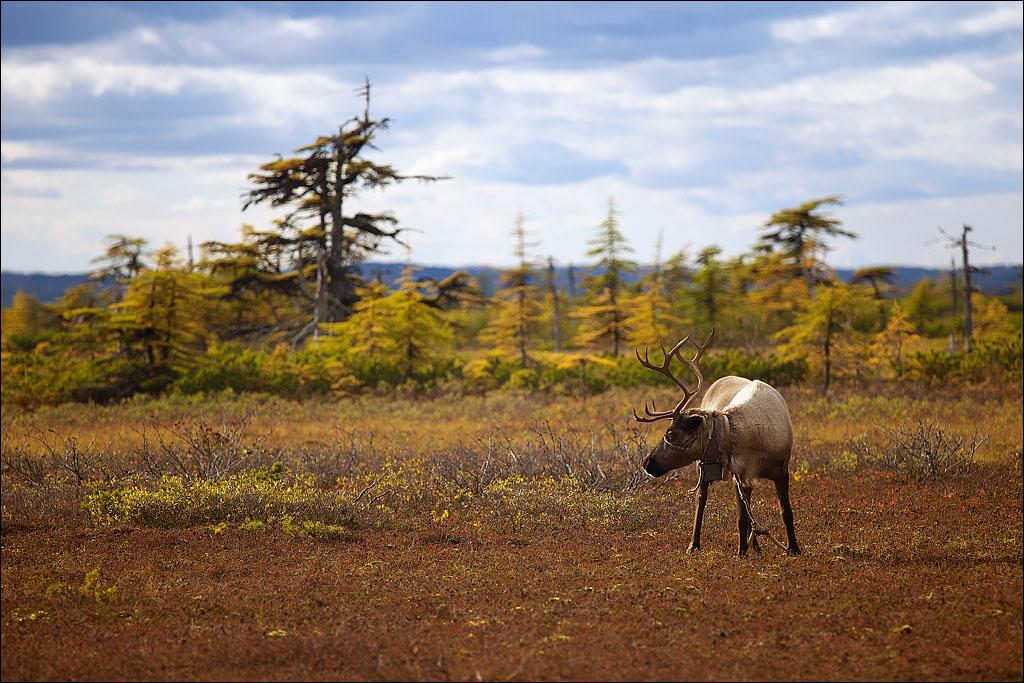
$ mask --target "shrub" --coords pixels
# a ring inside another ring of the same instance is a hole
[[[970,437],[954,432],[948,432],[933,423],[927,422],[914,425],[908,424],[880,428],[887,441],[882,450],[873,451],[862,445],[859,451],[866,462],[903,474],[914,479],[935,479],[953,477],[968,473],[974,466],[977,449],[987,440],[989,436],[979,437],[977,431]]]
[[[197,357],[194,364],[185,371],[172,385],[171,390],[187,394],[220,392],[229,388],[236,392],[241,392],[265,390],[267,383],[264,371],[268,360],[267,353],[235,343],[211,345],[205,355]]]
[[[94,523],[105,525],[130,525],[169,528],[191,527],[227,522],[244,524],[251,528],[255,521],[268,523],[288,515],[325,525],[353,527],[366,519],[365,511],[349,490],[316,488],[310,481],[300,480],[290,484],[261,468],[216,481],[199,479],[190,481],[177,476],[164,476],[155,487],[137,485],[117,489],[96,491],[85,496],[82,505]]]

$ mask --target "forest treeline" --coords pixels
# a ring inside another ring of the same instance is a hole
[[[403,388],[477,392],[506,388],[563,393],[598,391],[608,386],[656,383],[660,379],[637,364],[632,349],[672,344],[689,331],[700,337],[716,328],[715,348],[704,358],[705,375],[739,374],[779,384],[814,381],[826,391],[835,382],[923,380],[941,382],[1021,377],[1021,291],[1002,296],[985,295],[969,285],[972,268],[964,262],[960,278],[923,279],[908,291],[896,291],[890,267],[863,268],[848,283],[837,278],[826,260],[831,243],[858,237],[830,213],[841,196],[816,198],[769,215],[746,253],[726,259],[715,244],[662,257],[660,241],[654,264],[638,265],[613,198],[597,208],[586,271],[566,288],[556,283],[554,258],[537,256],[538,242],[521,214],[510,221],[510,251],[516,264],[502,274],[494,297],[483,297],[479,284],[465,271],[443,279],[420,277],[411,265],[392,287],[360,276],[359,265],[387,247],[405,245],[402,224],[389,213],[370,214],[349,208],[358,194],[407,182],[442,182],[445,176],[409,175],[364,156],[390,121],[370,118],[368,84],[364,112],[330,133],[252,172],[243,207],[266,203],[284,215],[266,228],[244,225],[238,243],[206,242],[183,253],[171,244],[153,248],[144,239],[128,235],[109,235],[91,282],[68,289],[58,301],[46,304],[20,292],[2,315],[2,403],[29,407],[68,401],[113,401],[137,394],[259,391],[298,397]]]

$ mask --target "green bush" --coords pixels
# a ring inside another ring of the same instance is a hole
[[[912,353],[908,357],[908,365],[913,375],[921,379],[937,382],[962,381],[983,381],[990,378],[997,377],[1013,380],[1020,380],[1022,375],[1022,348],[1021,335],[1017,337],[999,341],[980,341],[970,353],[959,351],[952,353],[936,350]]]
[[[287,395],[294,395],[299,387],[299,376],[294,362],[285,355],[252,348],[236,342],[210,345],[205,355],[196,357],[194,364],[186,369],[171,386],[172,391],[186,394],[201,393],[217,393],[230,389],[237,393],[250,392],[262,392]]]
[[[91,402],[103,403],[127,397],[135,393],[147,391],[147,382],[157,378],[144,365],[122,358],[97,360],[60,349],[51,351],[38,347],[32,352],[4,353],[2,361],[2,383],[0,387],[0,399],[4,404],[30,408],[67,402]]]

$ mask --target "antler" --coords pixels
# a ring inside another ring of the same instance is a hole
[[[675,383],[683,392],[683,397],[672,410],[658,412],[653,400],[649,408],[645,400],[644,409],[645,417],[639,416],[633,409],[633,416],[636,421],[648,423],[667,418],[674,418],[680,414],[700,391],[703,384],[703,375],[698,364],[704,352],[708,346],[715,332],[714,327],[703,344],[698,344],[690,339],[689,333],[670,350],[666,352],[663,345],[662,350],[664,357],[663,363],[659,366],[652,364],[649,360],[648,351],[645,346],[644,359],[640,357],[639,351],[635,349],[637,359],[643,366],[667,377]],[[678,358],[690,368],[696,376],[698,381],[696,388],[691,390],[668,370],[673,357]],[[689,341],[697,350],[693,358],[687,359],[681,354],[681,348]]]

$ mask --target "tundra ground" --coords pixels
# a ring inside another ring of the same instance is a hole
[[[458,508],[449,492],[427,500],[396,494],[387,515],[362,518],[335,535],[307,533],[289,524],[228,520],[173,526],[181,517],[159,517],[171,527],[97,521],[82,512],[84,491],[124,486],[122,479],[39,493],[6,467],[2,537],[2,679],[1022,679],[1022,477],[1020,388],[933,398],[864,396],[856,393],[829,401],[788,393],[797,434],[793,499],[803,555],[791,558],[765,543],[763,557],[736,558],[735,494],[725,482],[712,486],[701,552],[685,555],[693,504],[688,494],[691,472],[663,484],[632,487],[615,467],[617,437],[595,437],[590,454],[605,464],[603,481],[586,466],[585,447],[570,439],[574,419],[588,424],[623,396],[595,397],[581,404],[566,399],[532,407],[526,398],[378,405],[392,420],[368,416],[359,452],[388,451],[388,460],[424,452],[426,462],[445,462],[433,475],[411,474],[420,483],[445,481],[457,453],[467,469],[484,451],[463,450],[470,438],[485,437],[498,417],[511,434],[518,472],[528,486],[551,479],[550,472],[533,469],[546,457],[589,480],[564,499],[536,484],[546,508],[487,487]],[[860,460],[858,454],[886,448],[874,426],[904,419],[941,421],[950,430],[992,433],[970,471],[924,480]],[[162,404],[5,416],[5,452],[30,451],[32,429],[47,426],[85,441],[102,429],[113,442],[103,456],[125,468],[125,456],[137,445],[128,426],[171,418],[172,408]],[[529,431],[536,415],[566,416],[554,433],[563,444],[529,455],[514,433]],[[274,412],[274,434],[262,443],[294,441],[301,428],[300,411],[312,413],[311,423],[330,408],[291,406]],[[768,485],[756,488],[755,514],[776,532],[782,532]],[[273,451],[297,472],[312,452]],[[332,406],[349,428],[366,406]],[[408,449],[409,439],[422,434],[423,448]],[[239,410],[237,401],[214,410]]]

